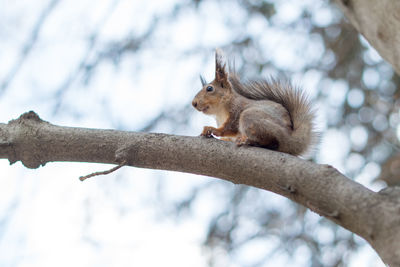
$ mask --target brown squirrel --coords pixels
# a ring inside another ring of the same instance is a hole
[[[310,102],[304,93],[297,88],[293,88],[288,82],[280,82],[273,79],[241,82],[239,76],[231,68],[227,72],[221,51],[217,49],[215,55],[216,66],[215,79],[208,84],[201,75],[202,88],[193,99],[192,104],[197,110],[209,115],[215,115],[218,127],[205,126],[201,134],[206,137],[219,136],[224,140],[235,141],[237,145],[250,145],[262,147],[296,155],[304,154],[317,139],[317,135],[314,129],[313,121],[315,116]]]

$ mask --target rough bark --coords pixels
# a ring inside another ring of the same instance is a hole
[[[382,57],[392,65],[397,74],[400,74],[400,1],[386,0],[336,0],[336,2],[354,27],[358,30],[379,53]]]
[[[61,161],[91,162],[116,164],[124,162],[129,166],[185,172],[216,177],[237,184],[244,184],[277,193],[305,206],[366,239],[375,249],[385,262],[393,266],[400,266],[400,203],[400,189],[394,188],[376,193],[347,178],[329,165],[320,165],[286,154],[253,147],[238,147],[230,142],[204,138],[151,133],[141,133],[111,130],[90,129],[56,126],[42,120],[33,112],[29,112],[6,124],[0,124],[0,158],[6,158],[12,163],[20,160],[28,169],[43,166],[48,162]]]

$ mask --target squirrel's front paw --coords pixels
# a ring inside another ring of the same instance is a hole
[[[201,134],[199,135],[202,136],[209,138],[212,138],[213,136],[213,132],[214,128],[213,127],[209,127],[208,126],[204,127],[204,128]]]

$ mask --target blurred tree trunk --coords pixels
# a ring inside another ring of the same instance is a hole
[[[400,75],[400,1],[384,0],[377,1],[373,0],[335,0],[350,22],[356,29],[361,34],[365,37],[368,41],[378,52],[382,57],[392,65],[396,73]],[[374,245],[370,242],[377,251],[386,264],[393,266],[400,266],[400,248],[397,244],[395,250],[391,249],[389,243],[380,241]],[[397,203],[400,203],[400,194],[395,192],[400,190],[396,187],[389,189],[385,189],[389,192],[394,193],[393,198]],[[397,207],[393,212],[393,218],[400,223],[400,211]],[[395,243],[400,244],[399,237],[387,235],[387,238],[393,240],[395,245]],[[386,229],[385,232],[391,232],[391,229]],[[384,168],[382,172],[388,172]],[[386,177],[388,180],[392,177]]]
[[[28,168],[37,168],[53,161],[67,161],[109,163],[147,168],[177,171],[212,176],[237,184],[244,184],[271,191],[284,196],[306,207],[366,239],[373,246],[385,263],[400,267],[400,187],[389,188],[377,193],[372,191],[344,176],[331,166],[316,164],[284,153],[280,153],[265,149],[250,147],[238,147],[232,142],[194,137],[95,129],[89,129],[57,126],[41,120],[37,114],[31,111],[6,124],[0,124],[0,158],[6,158],[12,163],[20,161]]]
[[[397,74],[400,74],[400,1],[386,0],[336,0],[337,3],[346,16],[359,33],[363,35],[369,42],[379,53],[382,57],[392,65]]]

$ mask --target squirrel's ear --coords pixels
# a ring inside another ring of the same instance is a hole
[[[205,79],[201,74],[200,76],[200,80],[202,84],[203,88],[207,83]]]
[[[226,65],[222,51],[220,49],[216,49],[215,56],[216,67],[215,80],[223,84],[228,82],[228,73],[226,70]]]

